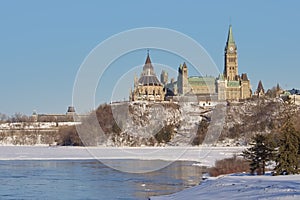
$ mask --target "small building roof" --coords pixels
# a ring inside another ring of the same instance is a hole
[[[152,75],[150,76],[144,76],[140,77],[139,81],[138,81],[140,85],[161,85],[161,84],[157,77]]]
[[[244,81],[248,81],[249,80],[246,73],[243,73],[241,76],[241,80]]]
[[[150,57],[150,56],[148,51],[147,56],[145,63],[143,67],[143,71],[141,75],[141,76],[138,81],[139,85],[162,85],[156,76]]]
[[[293,88],[292,90],[288,90],[288,92],[292,95],[300,95],[300,90]]]
[[[228,87],[239,87],[240,86],[240,82],[238,81],[228,81],[227,84]]]
[[[260,80],[258,84],[258,86],[256,92],[257,93],[265,93],[265,91],[263,87],[262,81]]]

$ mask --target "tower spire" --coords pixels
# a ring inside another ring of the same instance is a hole
[[[230,23],[229,29],[227,41],[227,45],[231,44],[235,44],[235,43],[232,31],[232,26]]]
[[[228,36],[225,48],[225,62],[224,75],[227,80],[232,81],[237,81],[238,79],[238,72],[237,53],[237,48],[234,39],[232,31],[232,26],[230,25],[229,27]]]
[[[149,53],[149,50],[147,50],[147,56],[143,69],[143,74],[146,75],[152,75],[156,74],[154,72],[154,68],[153,68]]]
[[[149,53],[149,48],[147,51],[147,57],[145,63],[146,64],[151,64],[151,61]]]

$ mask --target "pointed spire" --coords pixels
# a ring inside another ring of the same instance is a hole
[[[281,90],[281,88],[279,84],[280,83],[277,83],[276,90],[279,91]]]
[[[143,69],[143,75],[152,75],[156,74],[154,72],[154,68],[153,68],[149,53],[149,50],[147,50],[147,56]]]
[[[227,41],[227,45],[230,44],[235,44],[235,43],[232,31],[232,25],[230,25],[229,28],[228,36]]]
[[[147,50],[147,57],[145,63],[146,64],[151,64],[151,58],[150,60],[149,50]]]
[[[258,84],[257,93],[263,93],[264,94],[265,93],[261,79]]]

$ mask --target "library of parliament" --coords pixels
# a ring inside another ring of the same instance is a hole
[[[223,75],[221,73],[218,77],[206,76],[205,77],[199,76],[188,77],[188,68],[187,63],[179,64],[177,81],[172,79],[169,83],[168,81],[168,73],[163,70],[159,80],[156,75],[148,52],[146,60],[140,77],[134,77],[134,88],[130,91],[129,98],[130,101],[163,101],[172,99],[183,96],[196,96],[200,99],[208,99],[208,98],[222,101],[223,100],[238,100],[250,98],[252,93],[249,80],[246,73],[239,75],[238,70],[238,65],[237,46],[234,39],[232,31],[232,27],[230,24],[229,28],[227,40],[225,48],[225,58]]]

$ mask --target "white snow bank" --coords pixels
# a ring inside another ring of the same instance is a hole
[[[252,199],[300,199],[300,175],[278,176],[250,176],[227,175],[220,177],[214,178],[210,178],[207,180],[202,182],[201,185],[191,188],[182,191],[174,194],[164,196],[156,197],[151,197],[151,200],[165,200],[169,199],[176,200],[183,200],[214,199],[223,200],[231,199],[229,200]]]
[[[41,146],[0,146],[0,160],[29,160],[74,159],[133,159],[156,160],[169,160],[167,161],[180,160],[195,161],[206,166],[212,166],[217,159],[222,159],[228,157],[232,157],[232,155],[241,153],[245,147],[73,147]]]
[[[0,126],[0,130],[11,130],[20,129],[24,130],[29,129],[49,129],[58,127],[63,126],[69,126],[78,125],[82,123],[80,122],[57,122],[59,123],[53,122],[17,122],[13,123],[1,123]]]

